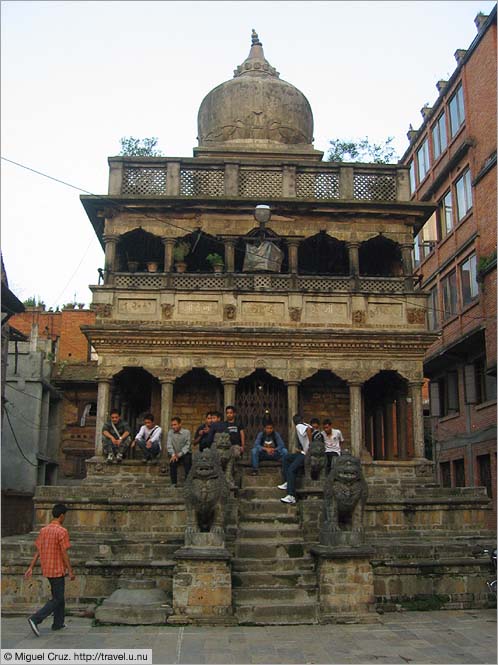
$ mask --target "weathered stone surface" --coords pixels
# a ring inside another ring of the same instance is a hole
[[[118,589],[95,610],[95,619],[101,623],[108,624],[124,624],[135,625],[162,624],[166,623],[167,618],[172,612],[166,593],[156,587],[155,581],[150,579],[122,579]]]
[[[177,562],[173,580],[173,607],[175,615],[186,616],[192,621],[199,619],[208,620],[231,616],[233,612],[232,605],[232,588],[230,564],[228,560],[210,559],[177,558]]]

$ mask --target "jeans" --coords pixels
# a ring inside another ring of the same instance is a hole
[[[65,607],[65,600],[64,596],[65,590],[65,577],[47,578],[50,584],[52,597],[44,606],[33,615],[31,617],[35,624],[39,624],[53,612],[53,629],[59,629],[64,625]]]
[[[114,445],[107,437],[103,437],[103,451],[105,455],[114,454],[112,455],[117,455],[117,453],[121,453],[124,457],[127,452],[129,447],[130,441],[129,439],[124,441],[118,446]]]
[[[152,459],[159,455],[160,451],[159,443],[153,442],[150,448],[146,448],[146,443],[143,441],[137,441],[138,445],[142,452],[145,459]]]
[[[187,478],[191,468],[192,460],[192,453],[186,453],[175,462],[170,462],[170,472],[171,484],[176,485],[177,483],[178,465],[181,464],[183,465],[185,473],[185,479]]]
[[[299,469],[304,468],[305,462],[305,455],[299,452],[297,453],[289,454],[284,457],[282,461],[282,472],[284,479],[287,483],[287,491],[288,495],[295,496],[296,476]]]
[[[287,456],[288,452],[286,448],[283,448],[281,451],[276,448],[274,453],[270,454],[265,450],[263,446],[257,446],[253,446],[251,453],[251,457],[252,465],[253,469],[258,469],[260,459],[261,460],[283,460]]]
[[[336,452],[326,452],[326,475],[328,475],[335,461],[335,457],[337,457],[340,455]]]

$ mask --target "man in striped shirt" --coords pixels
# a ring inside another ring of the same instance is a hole
[[[45,605],[28,619],[28,623],[36,636],[40,636],[38,625],[51,614],[53,614],[52,630],[59,630],[64,628],[65,602],[64,594],[65,588],[65,576],[67,571],[71,580],[76,579],[69,560],[67,551],[70,547],[69,535],[67,529],[62,526],[64,521],[67,510],[66,506],[62,504],[55,504],[52,510],[53,519],[50,524],[42,528],[35,543],[37,550],[25,574],[25,578],[29,579],[32,575],[33,569],[38,559],[40,560],[42,575],[47,578],[50,584],[52,597]]]

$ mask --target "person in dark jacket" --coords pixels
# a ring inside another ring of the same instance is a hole
[[[259,432],[255,440],[251,453],[252,471],[252,475],[258,475],[259,460],[270,460],[281,461],[289,453],[282,438],[278,432],[274,430],[274,426],[272,422],[267,422],[264,427],[263,431]]]

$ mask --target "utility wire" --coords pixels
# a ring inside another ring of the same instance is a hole
[[[83,188],[76,186],[20,163],[1,156],[2,159],[15,165],[62,184],[92,196],[98,196]],[[140,211],[144,217],[149,218],[190,234],[199,231],[199,235],[196,241],[195,245],[197,245],[202,229],[197,227],[192,229],[184,227],[147,212]],[[110,204],[117,210],[127,212],[137,212],[138,206],[134,207],[124,204],[116,199],[108,198],[105,202]],[[496,320],[493,316],[476,317],[464,313],[460,316],[479,321],[488,320]],[[65,290],[75,275],[88,251],[90,244],[86,250],[75,271],[69,281],[64,288]],[[426,311],[437,311],[446,314],[446,310],[438,308],[433,308],[425,307]],[[211,236],[214,242],[218,243],[224,248],[224,242],[215,236]],[[420,303],[417,303],[398,299],[398,302],[402,302],[407,304],[411,304],[420,308]],[[239,252],[245,255],[245,251],[235,246],[234,250]],[[390,296],[390,300],[397,300],[389,294],[384,294]],[[271,262],[277,263],[279,262],[268,259]],[[366,275],[362,278],[369,278]],[[344,277],[350,277],[345,275]]]
[[[9,416],[7,408],[5,408],[4,412],[8,422],[11,431],[15,442],[19,451],[24,459],[32,466],[36,468],[38,468],[38,464],[36,462],[36,464],[29,460],[24,453],[18,441]]]

